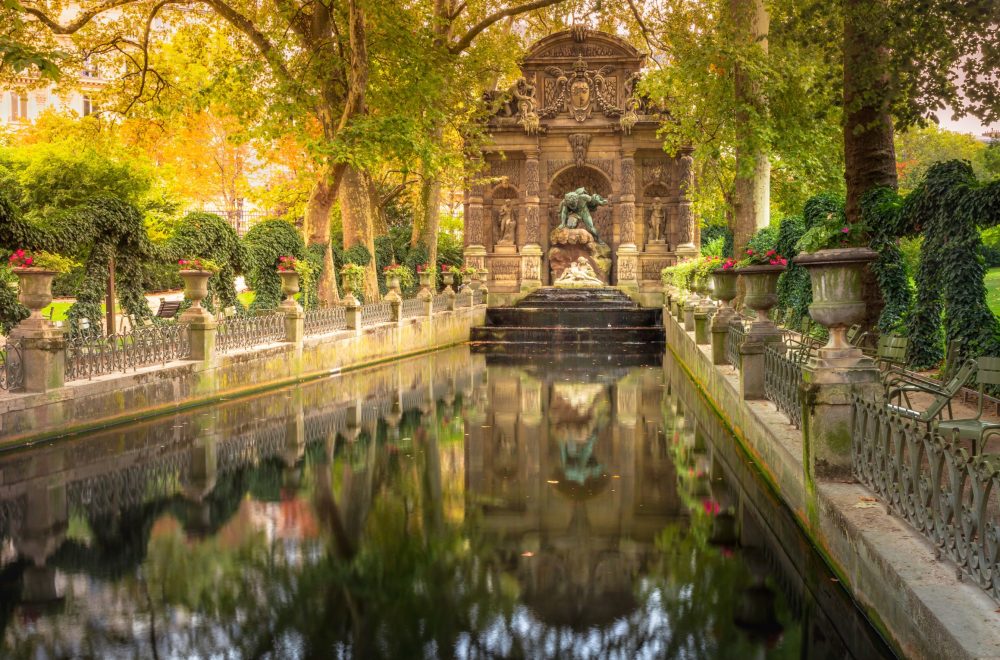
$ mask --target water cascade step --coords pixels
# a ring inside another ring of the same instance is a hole
[[[641,307],[618,289],[608,287],[571,289],[544,287],[531,293],[512,307],[488,309],[486,326],[473,328],[471,338],[474,351],[484,353],[552,354],[556,353],[647,354],[660,354],[664,351],[665,335],[662,320],[662,309]]]

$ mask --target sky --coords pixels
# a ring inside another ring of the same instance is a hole
[[[977,118],[973,116],[966,116],[956,120],[951,120],[951,111],[946,111],[938,114],[941,127],[950,130],[963,133],[970,133],[979,139],[984,139],[983,134],[990,129],[1000,130],[1000,124],[985,125]]]

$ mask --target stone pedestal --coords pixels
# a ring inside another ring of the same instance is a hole
[[[718,365],[727,364],[728,360],[726,356],[726,344],[730,322],[736,319],[736,314],[730,307],[726,306],[721,308],[717,314],[712,318],[710,327],[712,354],[713,364]]]
[[[740,350],[741,363],[739,367],[741,398],[745,400],[756,400],[765,399],[765,348],[770,343],[781,343],[781,333],[754,332],[751,330],[747,335]]]
[[[199,307],[191,307],[181,315],[179,322],[188,324],[188,331],[191,359],[204,361],[212,359],[215,353],[216,335],[218,325],[213,315],[203,308]],[[286,324],[286,334],[288,328]]]
[[[293,293],[286,293],[286,298],[279,304],[279,308],[285,315],[285,320],[286,342],[301,344],[304,338],[304,321],[305,315],[302,306],[292,297]],[[295,289],[297,292],[298,287],[297,282],[297,273],[293,273],[296,277]],[[287,285],[283,281],[283,287]]]
[[[522,292],[529,292],[542,286],[541,275],[542,250],[540,245],[532,243],[524,245],[521,249],[521,275],[520,288]]]
[[[688,297],[684,304],[682,309],[683,319],[683,323],[685,331],[695,331],[695,319],[694,315],[697,305],[697,300],[693,295]]]
[[[879,371],[868,358],[852,366],[832,366],[823,364],[821,360],[815,360],[803,368],[803,397],[804,405],[802,431],[807,478],[818,479],[851,480],[853,473],[851,453],[852,445],[852,409],[851,394],[858,391],[863,397],[875,399],[881,396]]]
[[[345,318],[348,329],[359,335],[362,327],[361,308],[356,298],[350,293],[345,306]]]
[[[624,288],[635,289],[633,290],[638,291],[639,284],[638,279],[638,250],[634,244],[624,244],[619,246],[617,253],[617,285]]]
[[[694,310],[695,338],[696,344],[710,344],[710,314],[708,309],[703,305]]]
[[[669,254],[670,252],[669,245],[663,240],[651,240],[646,243],[645,250],[646,253],[659,254]]]
[[[498,244],[494,246],[493,253],[499,255],[513,255],[517,254],[517,247],[513,244]]]

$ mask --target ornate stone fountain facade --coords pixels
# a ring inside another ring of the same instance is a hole
[[[653,300],[660,289],[660,270],[686,255],[696,254],[700,240],[686,191],[692,182],[692,162],[689,151],[672,157],[664,152],[655,132],[666,117],[634,92],[645,56],[623,40],[609,34],[577,28],[543,38],[531,48],[522,65],[522,77],[508,91],[490,94],[498,109],[487,125],[493,140],[477,154],[478,175],[468,184],[465,196],[465,249],[468,262],[490,269],[490,294],[511,295],[553,283],[563,269],[550,238],[560,223],[560,206],[565,194],[581,187],[610,201],[594,210],[593,221],[601,242],[609,247],[611,263],[602,278]]]

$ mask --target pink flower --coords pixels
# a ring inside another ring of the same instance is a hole
[[[772,257],[776,255],[776,251],[772,249],[772,250],[767,251],[765,256],[770,257]]]
[[[31,257],[27,257],[24,261],[25,265],[27,266],[31,266],[33,263],[33,258]]]
[[[715,515],[719,513],[721,509],[719,503],[713,500],[704,500],[703,504],[705,511],[709,515]]]
[[[780,264],[784,266],[787,266],[788,261],[787,258],[781,258],[780,260]]]
[[[751,255],[755,254],[753,253],[755,252],[751,249],[747,249],[746,252],[746,254]]]
[[[850,227],[848,227],[846,226],[841,229],[842,233],[846,234],[850,232]]]

